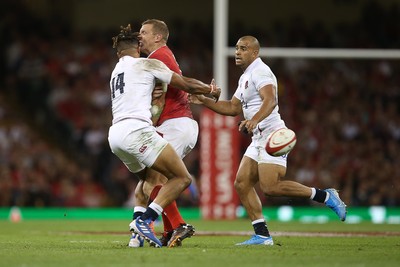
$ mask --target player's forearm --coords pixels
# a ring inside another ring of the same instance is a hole
[[[266,118],[270,115],[277,104],[274,102],[266,102],[264,101],[259,110],[257,113],[255,113],[252,119],[256,121],[258,123],[265,119]]]
[[[211,85],[207,84],[204,83],[198,80],[191,78],[183,77],[185,82],[184,86],[182,89],[187,92],[191,94],[207,94],[211,93],[212,90]]]
[[[216,102],[213,99],[204,97],[202,100],[202,104],[208,108],[222,115],[232,116],[236,116],[240,114],[241,110],[234,107],[234,106],[231,101],[223,100]]]
[[[157,98],[153,98],[152,103],[151,112],[152,116],[151,119],[153,123],[153,125],[157,125],[157,123],[163,110],[165,106],[165,93],[163,93],[161,97]]]

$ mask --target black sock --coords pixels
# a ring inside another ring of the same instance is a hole
[[[133,213],[133,220],[134,220],[143,215],[143,212],[141,211],[137,211]]]
[[[150,220],[155,221],[158,217],[159,216],[156,211],[155,212],[152,208],[148,207],[141,217],[142,220],[147,220],[152,219]]]
[[[265,221],[264,222],[260,222],[255,224],[253,224],[253,229],[254,227],[255,234],[267,237],[271,236],[270,235]]]
[[[324,203],[327,195],[327,192],[324,191],[316,188],[316,193],[313,199],[315,201],[320,203]]]

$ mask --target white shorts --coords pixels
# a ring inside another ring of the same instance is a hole
[[[280,165],[286,168],[287,166],[287,154],[282,156],[277,156],[279,157],[272,156],[267,153],[265,148],[266,146],[268,136],[271,132],[260,132],[262,133],[257,133],[253,135],[251,144],[250,144],[246,150],[244,155],[254,160],[259,164],[263,163]]]
[[[165,121],[159,126],[155,129],[162,135],[164,139],[168,141],[182,159],[193,149],[197,142],[199,131],[199,127],[197,121],[187,117],[183,117],[179,118],[170,119]]]
[[[110,126],[108,139],[111,150],[126,166],[131,172],[135,173],[140,171],[147,167],[151,167],[154,163],[164,148],[167,146],[168,142],[157,133],[155,127],[151,126],[146,122],[133,119],[127,119]]]

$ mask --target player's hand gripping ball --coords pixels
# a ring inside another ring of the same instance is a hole
[[[267,153],[273,156],[280,156],[284,155],[288,153],[292,150],[295,145],[297,141],[296,135],[293,130],[285,128],[284,128],[273,131],[268,137],[266,148]]]

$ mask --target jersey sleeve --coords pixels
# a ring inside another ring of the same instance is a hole
[[[233,96],[234,97],[240,100],[241,100],[241,96],[242,92],[241,92],[240,88],[237,88]]]
[[[272,73],[268,71],[257,71],[253,73],[252,78],[253,81],[256,89],[259,90],[263,87],[267,85],[271,84],[276,87],[276,82]]]
[[[233,95],[235,97],[241,101],[244,98],[242,97],[243,91],[241,89],[240,85],[242,81],[243,77],[242,75],[239,79],[237,88]]]
[[[149,70],[156,78],[162,82],[170,84],[169,83],[171,82],[172,76],[174,72],[169,69],[164,63],[158,60],[154,59],[148,59],[149,63]]]

